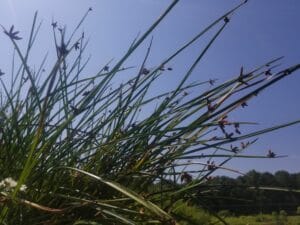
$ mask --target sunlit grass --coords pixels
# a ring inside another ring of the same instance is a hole
[[[275,218],[273,215],[263,214],[262,215],[248,216],[230,217],[226,218],[226,221],[231,225],[245,225],[249,224],[254,225],[299,225],[300,223],[300,216],[288,216],[285,218],[279,218],[281,217]]]

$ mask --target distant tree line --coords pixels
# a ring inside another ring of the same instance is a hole
[[[300,173],[295,173],[291,174],[286,171],[279,171],[274,174],[267,172],[262,173],[252,170],[245,175],[234,178],[219,176],[215,177],[208,182],[206,187],[202,186],[196,191],[196,195],[200,202],[202,201],[201,205],[205,205],[214,211],[228,210],[237,215],[244,214],[270,213],[277,211],[284,210],[290,214],[296,213],[297,207],[300,206]]]

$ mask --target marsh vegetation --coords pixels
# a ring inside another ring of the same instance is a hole
[[[299,123],[299,120],[252,132],[245,132],[244,127],[252,124],[244,121],[232,121],[230,114],[240,108],[248,106],[247,102],[260,97],[261,92],[283,79],[288,78],[299,69],[300,65],[282,67],[277,65],[281,58],[272,59],[252,69],[239,68],[239,73],[230,80],[218,84],[212,79],[196,82],[188,83],[188,78],[229,23],[231,15],[248,1],[242,3],[217,19],[193,37],[182,46],[174,46],[174,53],[157,65],[149,67],[148,62],[151,52],[151,32],[159,25],[178,2],[174,0],[156,21],[142,34],[134,40],[122,58],[115,63],[107,63],[92,75],[85,75],[85,68],[89,59],[84,55],[88,40],[79,30],[92,8],[88,9],[72,33],[67,33],[65,27],[53,20],[52,28],[55,45],[55,61],[48,62],[47,55],[41,57],[42,63],[30,64],[30,57],[41,26],[36,12],[29,37],[24,37],[17,27],[2,27],[5,35],[10,40],[14,51],[11,71],[1,70],[0,146],[0,218],[1,224],[143,224],[180,224],[191,224],[189,213],[203,214],[203,219],[208,218],[206,212],[223,222],[227,223],[207,206],[206,201],[213,200],[197,197],[196,193],[204,195],[215,190],[215,186],[207,186],[213,172],[220,169],[237,173],[241,172],[226,167],[226,163],[234,158],[275,158],[281,156],[271,151],[261,155],[246,154],[246,150],[255,142],[256,136]],[[191,64],[174,90],[160,93],[151,93],[151,87],[167,73],[177,73],[169,64],[187,48],[192,48],[194,43],[214,28],[215,32],[195,59],[191,59]],[[139,47],[145,48],[145,56],[138,68],[131,68],[126,62]],[[117,78],[125,71],[133,74],[126,82],[120,83]],[[189,212],[183,211],[182,204],[185,208],[198,205]],[[202,92],[194,91],[204,86],[206,90]],[[45,62],[52,64],[51,68],[45,68]],[[12,81],[7,85],[7,76]]]

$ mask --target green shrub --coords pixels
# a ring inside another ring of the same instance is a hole
[[[219,216],[224,218],[229,217],[234,215],[228,210],[222,210],[218,212],[218,214]]]
[[[178,220],[179,223],[183,225],[194,225],[192,224],[199,225],[206,225],[211,224],[211,222],[212,220],[210,215],[202,209],[197,206],[190,205],[181,201],[179,201],[174,205],[174,209],[172,212]]]
[[[287,220],[287,217],[288,215],[286,211],[284,210],[280,210],[279,215],[280,220],[284,222],[288,221]]]
[[[255,221],[258,222],[264,222],[268,220],[266,216],[263,214],[259,214],[255,217]]]

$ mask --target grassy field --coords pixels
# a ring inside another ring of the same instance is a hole
[[[226,222],[231,225],[300,225],[300,216],[286,216],[286,217],[278,215],[270,215],[262,214],[264,215],[248,216],[230,217],[226,218]]]

